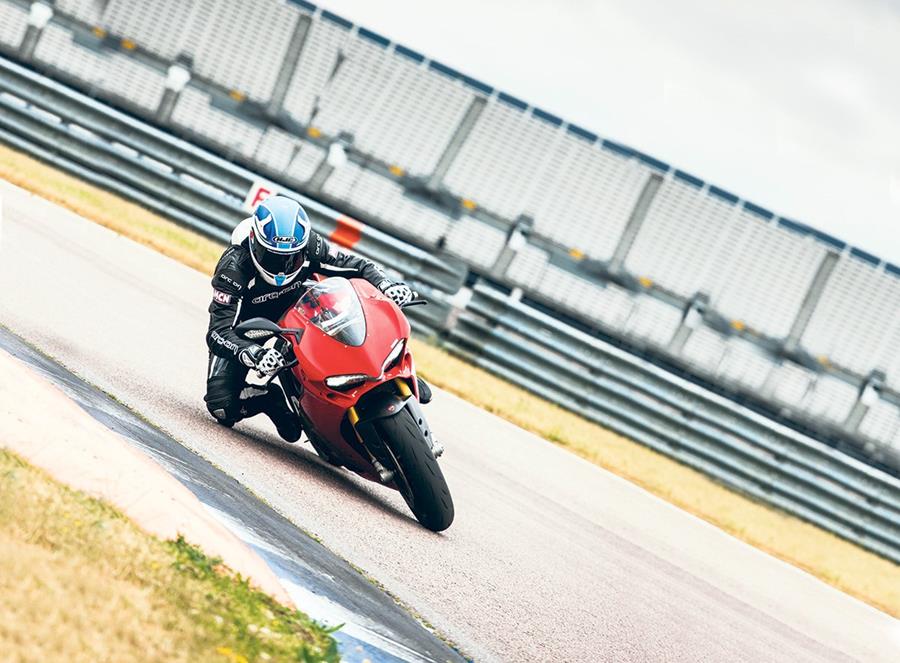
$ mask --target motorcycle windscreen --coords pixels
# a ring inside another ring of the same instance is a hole
[[[366,336],[366,324],[362,306],[356,292],[348,280],[340,277],[332,277],[320,282],[307,282],[308,288],[293,307],[314,325],[336,340],[350,346],[359,347],[364,343]]]

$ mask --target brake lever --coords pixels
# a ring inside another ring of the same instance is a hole
[[[404,304],[405,305],[401,308],[405,308],[413,306],[422,305],[427,305],[428,301],[424,299],[416,299]]]

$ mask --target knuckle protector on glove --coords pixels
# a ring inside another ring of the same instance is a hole
[[[258,345],[254,345],[241,351],[238,357],[241,363],[246,366],[252,368],[257,366],[264,350],[265,349]]]
[[[284,359],[281,353],[275,349],[269,349],[262,357],[257,365],[257,369],[267,374],[271,374],[284,366]]]
[[[412,290],[404,283],[399,283],[397,284],[393,284],[384,291],[385,295],[391,298],[398,306],[402,306],[407,303],[412,299]]]

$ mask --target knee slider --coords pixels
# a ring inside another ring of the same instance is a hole
[[[223,390],[215,389],[214,385],[211,384],[204,399],[208,410],[212,416],[221,422],[229,422],[233,423],[241,419],[241,406],[239,395],[231,392],[231,390]]]

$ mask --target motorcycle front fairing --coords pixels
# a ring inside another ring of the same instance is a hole
[[[356,438],[354,429],[364,413],[368,419],[379,406],[382,417],[401,410],[406,401],[417,396],[417,385],[412,357],[407,348],[410,332],[409,322],[394,304],[368,282],[360,279],[347,280],[333,277],[313,285],[283,317],[281,326],[306,329],[299,340],[291,340],[298,363],[292,368],[294,376],[303,387],[299,400],[308,426],[312,426],[315,434],[327,441],[347,467],[377,482],[369,455]],[[329,386],[326,379],[352,375],[358,380],[347,387],[336,389]]]

